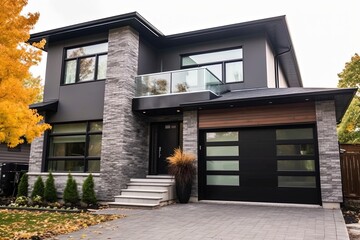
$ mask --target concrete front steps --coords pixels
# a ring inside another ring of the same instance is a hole
[[[128,184],[126,189],[122,189],[120,195],[114,197],[116,201],[108,203],[110,207],[139,207],[152,208],[169,204],[175,199],[175,181],[173,177],[168,175],[149,175],[144,178],[131,178]]]

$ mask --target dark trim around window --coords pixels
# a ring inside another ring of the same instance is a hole
[[[102,156],[89,156],[89,150],[90,136],[100,135],[102,139],[102,131],[94,131],[90,132],[90,124],[93,122],[102,122],[102,120],[90,120],[92,121],[69,122],[52,124],[53,127],[57,125],[62,125],[78,123],[82,123],[86,124],[86,131],[81,133],[81,132],[57,133],[52,133],[52,131],[47,131],[45,136],[46,138],[46,149],[44,165],[44,170],[45,172],[49,171],[49,161],[74,161],[78,160],[79,161],[83,161],[83,171],[73,171],[69,170],[59,171],[55,169],[51,169],[52,172],[69,172],[67,171],[76,172],[98,172],[101,170],[95,171],[89,171],[89,167],[88,163],[92,160],[96,160],[100,162]],[[52,137],[60,137],[64,136],[85,136],[85,141],[84,156],[50,156],[51,140]]]
[[[66,56],[67,50],[77,48],[100,44],[109,42],[107,41],[109,40],[100,40],[102,41],[98,41],[89,43],[70,46],[64,48],[63,50],[62,59],[61,78],[60,85],[63,86],[71,85],[76,84],[80,84],[89,82],[105,80],[107,78],[97,78],[98,68],[98,62],[99,56],[107,55],[109,53],[107,52],[100,52],[95,54],[91,54],[83,56],[71,58],[66,58]],[[85,81],[79,81],[79,60],[84,58],[88,58],[89,57],[95,57],[95,65],[94,78],[93,80]],[[76,71],[75,82],[73,83],[65,83],[65,78],[66,62],[71,60],[76,60],[77,65],[76,67]]]
[[[226,80],[226,65],[227,63],[238,62],[244,62],[244,56],[241,57],[243,58],[234,59],[223,61],[219,61],[209,62],[201,64],[198,64],[183,66],[182,58],[190,56],[193,55],[197,55],[211,53],[226,51],[240,49],[244,50],[242,46],[237,46],[235,47],[225,48],[213,50],[194,52],[184,54],[180,54],[180,68],[183,69],[187,69],[191,68],[200,67],[211,65],[221,64],[222,76],[222,81],[227,84],[239,83],[243,83],[244,81],[244,67],[243,65],[243,70],[242,75],[243,73],[243,79],[242,81],[232,82],[227,83]]]

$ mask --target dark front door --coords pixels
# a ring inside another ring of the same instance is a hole
[[[151,159],[150,166],[150,174],[168,174],[168,166],[166,158],[170,156],[174,151],[174,149],[180,146],[180,122],[171,122],[169,123],[157,123],[152,125]]]

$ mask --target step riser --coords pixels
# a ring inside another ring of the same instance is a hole
[[[172,187],[163,186],[159,186],[143,185],[128,185],[127,189],[132,189],[149,190],[167,190]]]
[[[147,205],[135,203],[136,204],[131,204],[129,203],[125,204],[112,202],[108,202],[109,207],[115,207],[113,208],[121,207],[119,208],[128,207],[133,208],[148,209],[152,209],[158,207],[158,206],[162,206],[162,204],[158,205],[160,204],[155,204]]]
[[[132,178],[128,184],[126,189],[122,191],[120,196],[114,196],[115,200],[114,205],[119,206],[138,206],[145,205],[160,206],[161,203],[165,204],[174,200],[175,198],[175,181],[173,177],[163,175],[165,176],[148,176],[144,179],[136,178]],[[157,191],[167,191],[165,192],[155,192]]]
[[[164,199],[168,200],[167,197],[168,199],[168,194],[167,192],[163,193],[159,193],[143,192],[132,192],[122,191],[121,194],[121,196],[136,196],[153,197],[162,197]]]
[[[169,175],[147,175],[146,178],[151,179],[155,178],[156,179],[174,179],[174,177]]]
[[[167,183],[171,184],[175,182],[174,179],[154,179],[150,178],[148,179],[130,179],[130,182],[133,183]]]
[[[129,198],[119,198],[115,197],[115,202],[118,203],[122,203],[124,204],[128,203],[132,203],[149,204],[160,204],[160,200],[154,199],[145,199]]]
[[[167,192],[167,196],[165,200],[170,200],[175,199],[175,187],[173,186],[166,187],[160,186],[151,186],[139,185],[133,186],[129,185],[127,189],[134,190],[166,190]]]

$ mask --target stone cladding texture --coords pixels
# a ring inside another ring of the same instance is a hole
[[[30,149],[29,168],[29,172],[41,172],[42,159],[43,151],[44,135],[41,136],[36,138],[32,141]]]
[[[53,173],[54,180],[58,198],[62,198],[68,177],[66,173]],[[48,177],[48,173],[41,173],[37,174],[33,172],[29,173],[29,187],[28,191],[30,196],[35,182],[39,175],[40,176],[42,177],[44,184]],[[81,199],[82,193],[82,187],[83,183],[88,176],[88,174],[81,173],[83,174],[72,173],[72,177],[76,180],[79,196]],[[93,174],[94,183],[95,187],[95,191],[97,198],[99,198],[99,194],[100,182],[99,176]]]
[[[323,203],[339,203],[343,201],[341,176],[340,159],[339,151],[338,138],[336,129],[336,125],[335,108],[334,101],[317,101],[316,106],[317,132],[318,136],[319,161],[320,171],[320,175],[321,195]]]
[[[183,114],[183,150],[186,152],[193,153],[197,158],[198,154],[198,116],[197,111],[185,111]],[[192,197],[198,197],[198,180],[197,182],[198,177],[196,176],[194,180],[192,191]],[[198,173],[198,158],[195,162],[196,168]]]
[[[148,166],[148,125],[132,112],[132,99],[135,95],[135,78],[137,74],[139,43],[139,34],[129,27],[116,28],[109,31],[109,41],[107,73],[107,78],[105,84],[105,92],[103,122],[102,152],[101,155],[100,188],[99,197],[103,200],[113,200],[113,197],[120,194],[120,189],[125,187],[130,178],[135,177],[146,177]]]

